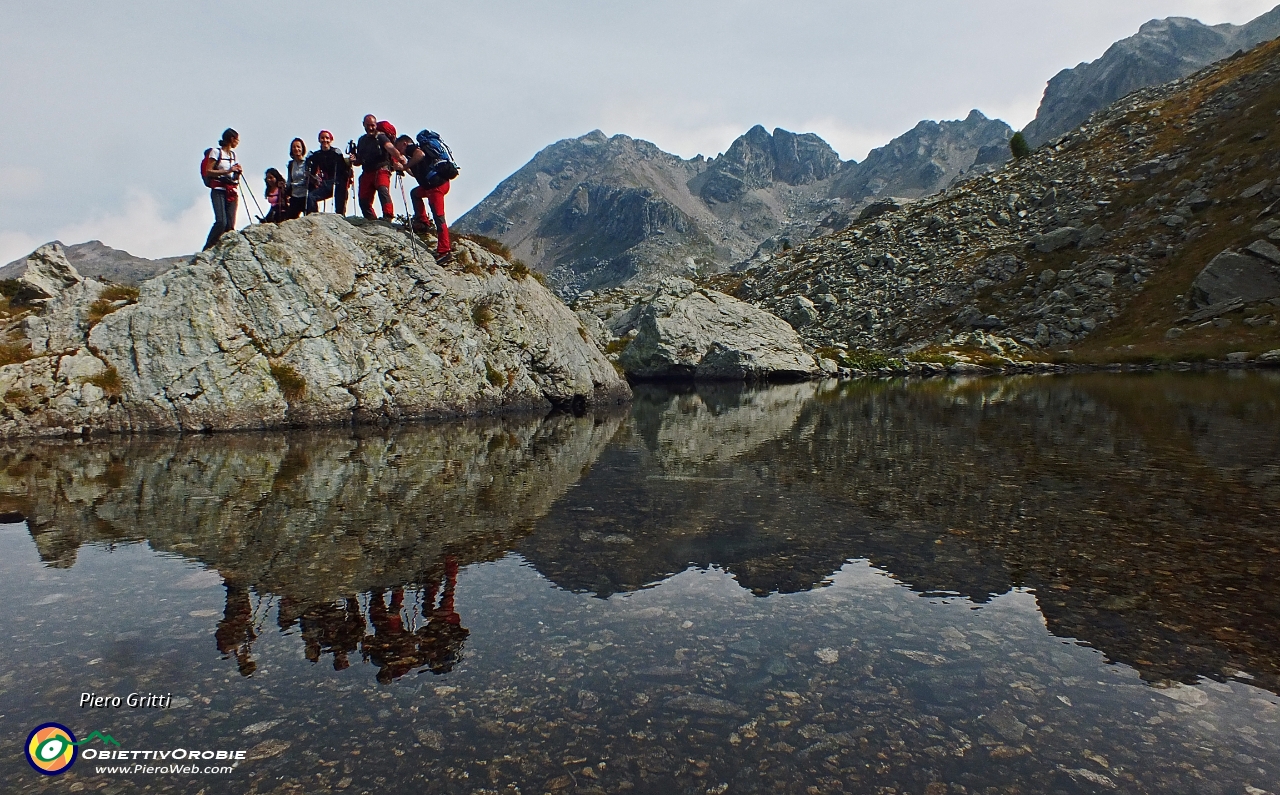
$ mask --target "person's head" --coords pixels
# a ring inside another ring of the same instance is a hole
[[[239,143],[239,135],[237,131],[232,128],[227,128],[223,133],[219,143],[220,146],[228,149],[234,149]]]
[[[397,150],[402,154],[406,152],[408,147],[414,143],[414,141],[409,135],[400,135],[394,142]]]
[[[363,127],[367,134],[372,134],[376,131],[377,125],[377,118],[372,114],[367,114],[363,120]]]
[[[298,137],[292,140],[290,147],[290,154],[293,159],[302,159],[306,153],[306,146],[304,141]]]
[[[285,182],[283,175],[275,168],[270,168],[266,170],[264,177],[265,183],[268,189],[275,188],[282,186]]]
[[[332,146],[333,140],[333,134],[327,130],[321,130],[318,136],[318,141],[322,150],[329,150]]]

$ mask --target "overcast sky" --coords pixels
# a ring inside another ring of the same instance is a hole
[[[1021,127],[1033,117],[1046,81],[1061,69],[1094,59],[1149,19],[1174,15],[1241,24],[1274,7],[1275,0],[908,0],[865,2],[857,0],[652,0],[624,3],[577,0],[417,0],[383,3],[329,2],[162,0],[0,0],[0,264],[56,237],[69,244],[95,238],[146,257],[191,253],[201,245],[213,216],[197,173],[201,154],[228,125],[241,131],[240,157],[260,200],[262,170],[283,165],[295,134],[312,144],[320,128],[332,130],[341,143],[357,136],[362,115],[371,112],[411,134],[426,126],[442,132],[463,169],[448,198],[450,218],[457,218],[546,145],[596,129],[643,138],[681,156],[716,155],[754,124],[820,134],[846,159],[857,159],[924,119],[963,118],[972,107]]]

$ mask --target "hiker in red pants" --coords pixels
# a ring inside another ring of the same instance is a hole
[[[395,213],[390,191],[391,167],[399,162],[400,155],[394,144],[396,132],[394,126],[385,121],[380,122],[370,113],[364,117],[363,124],[366,132],[358,141],[352,163],[363,167],[358,182],[358,200],[363,217],[373,219],[376,215],[373,205],[375,192],[381,200],[383,219],[393,219]]]
[[[411,193],[415,215],[414,226],[429,227],[424,202],[429,205],[437,233],[437,249],[435,257],[437,263],[442,264],[452,261],[451,242],[445,214],[444,196],[449,192],[451,181],[459,172],[451,153],[438,134],[424,129],[418,135],[416,141],[405,134],[396,140],[396,148],[406,160],[405,168],[411,172],[419,184]]]

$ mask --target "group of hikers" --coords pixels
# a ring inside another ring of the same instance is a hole
[[[376,219],[375,196],[379,201],[384,221],[396,217],[391,191],[392,173],[412,175],[419,184],[410,191],[414,212],[409,222],[411,232],[437,232],[436,262],[442,264],[452,260],[451,242],[445,217],[444,198],[459,170],[449,149],[437,133],[424,129],[415,137],[399,135],[391,123],[369,114],[363,118],[364,135],[349,144],[345,153],[333,147],[334,137],[327,129],[318,134],[319,149],[308,155],[304,140],[293,138],[285,171],[269,167],[264,176],[266,201],[270,208],[258,221],[272,224],[320,211],[320,203],[333,199],[335,212],[345,216],[351,186],[355,186],[361,215],[368,220]],[[211,192],[214,222],[204,246],[206,250],[215,245],[224,233],[235,227],[243,175],[234,151],[240,142],[236,129],[225,129],[217,146],[206,150],[201,166],[202,178]],[[356,166],[362,169],[357,181],[354,172]]]

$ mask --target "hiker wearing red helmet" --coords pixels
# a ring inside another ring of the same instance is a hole
[[[358,184],[358,198],[361,211],[365,218],[372,219],[377,217],[373,206],[374,193],[380,197],[384,219],[392,219],[395,213],[390,191],[391,167],[400,163],[400,154],[394,147],[395,129],[388,121],[379,122],[373,114],[365,115],[363,122],[366,133],[358,140],[355,154],[352,160],[353,164],[362,166],[362,170]]]

